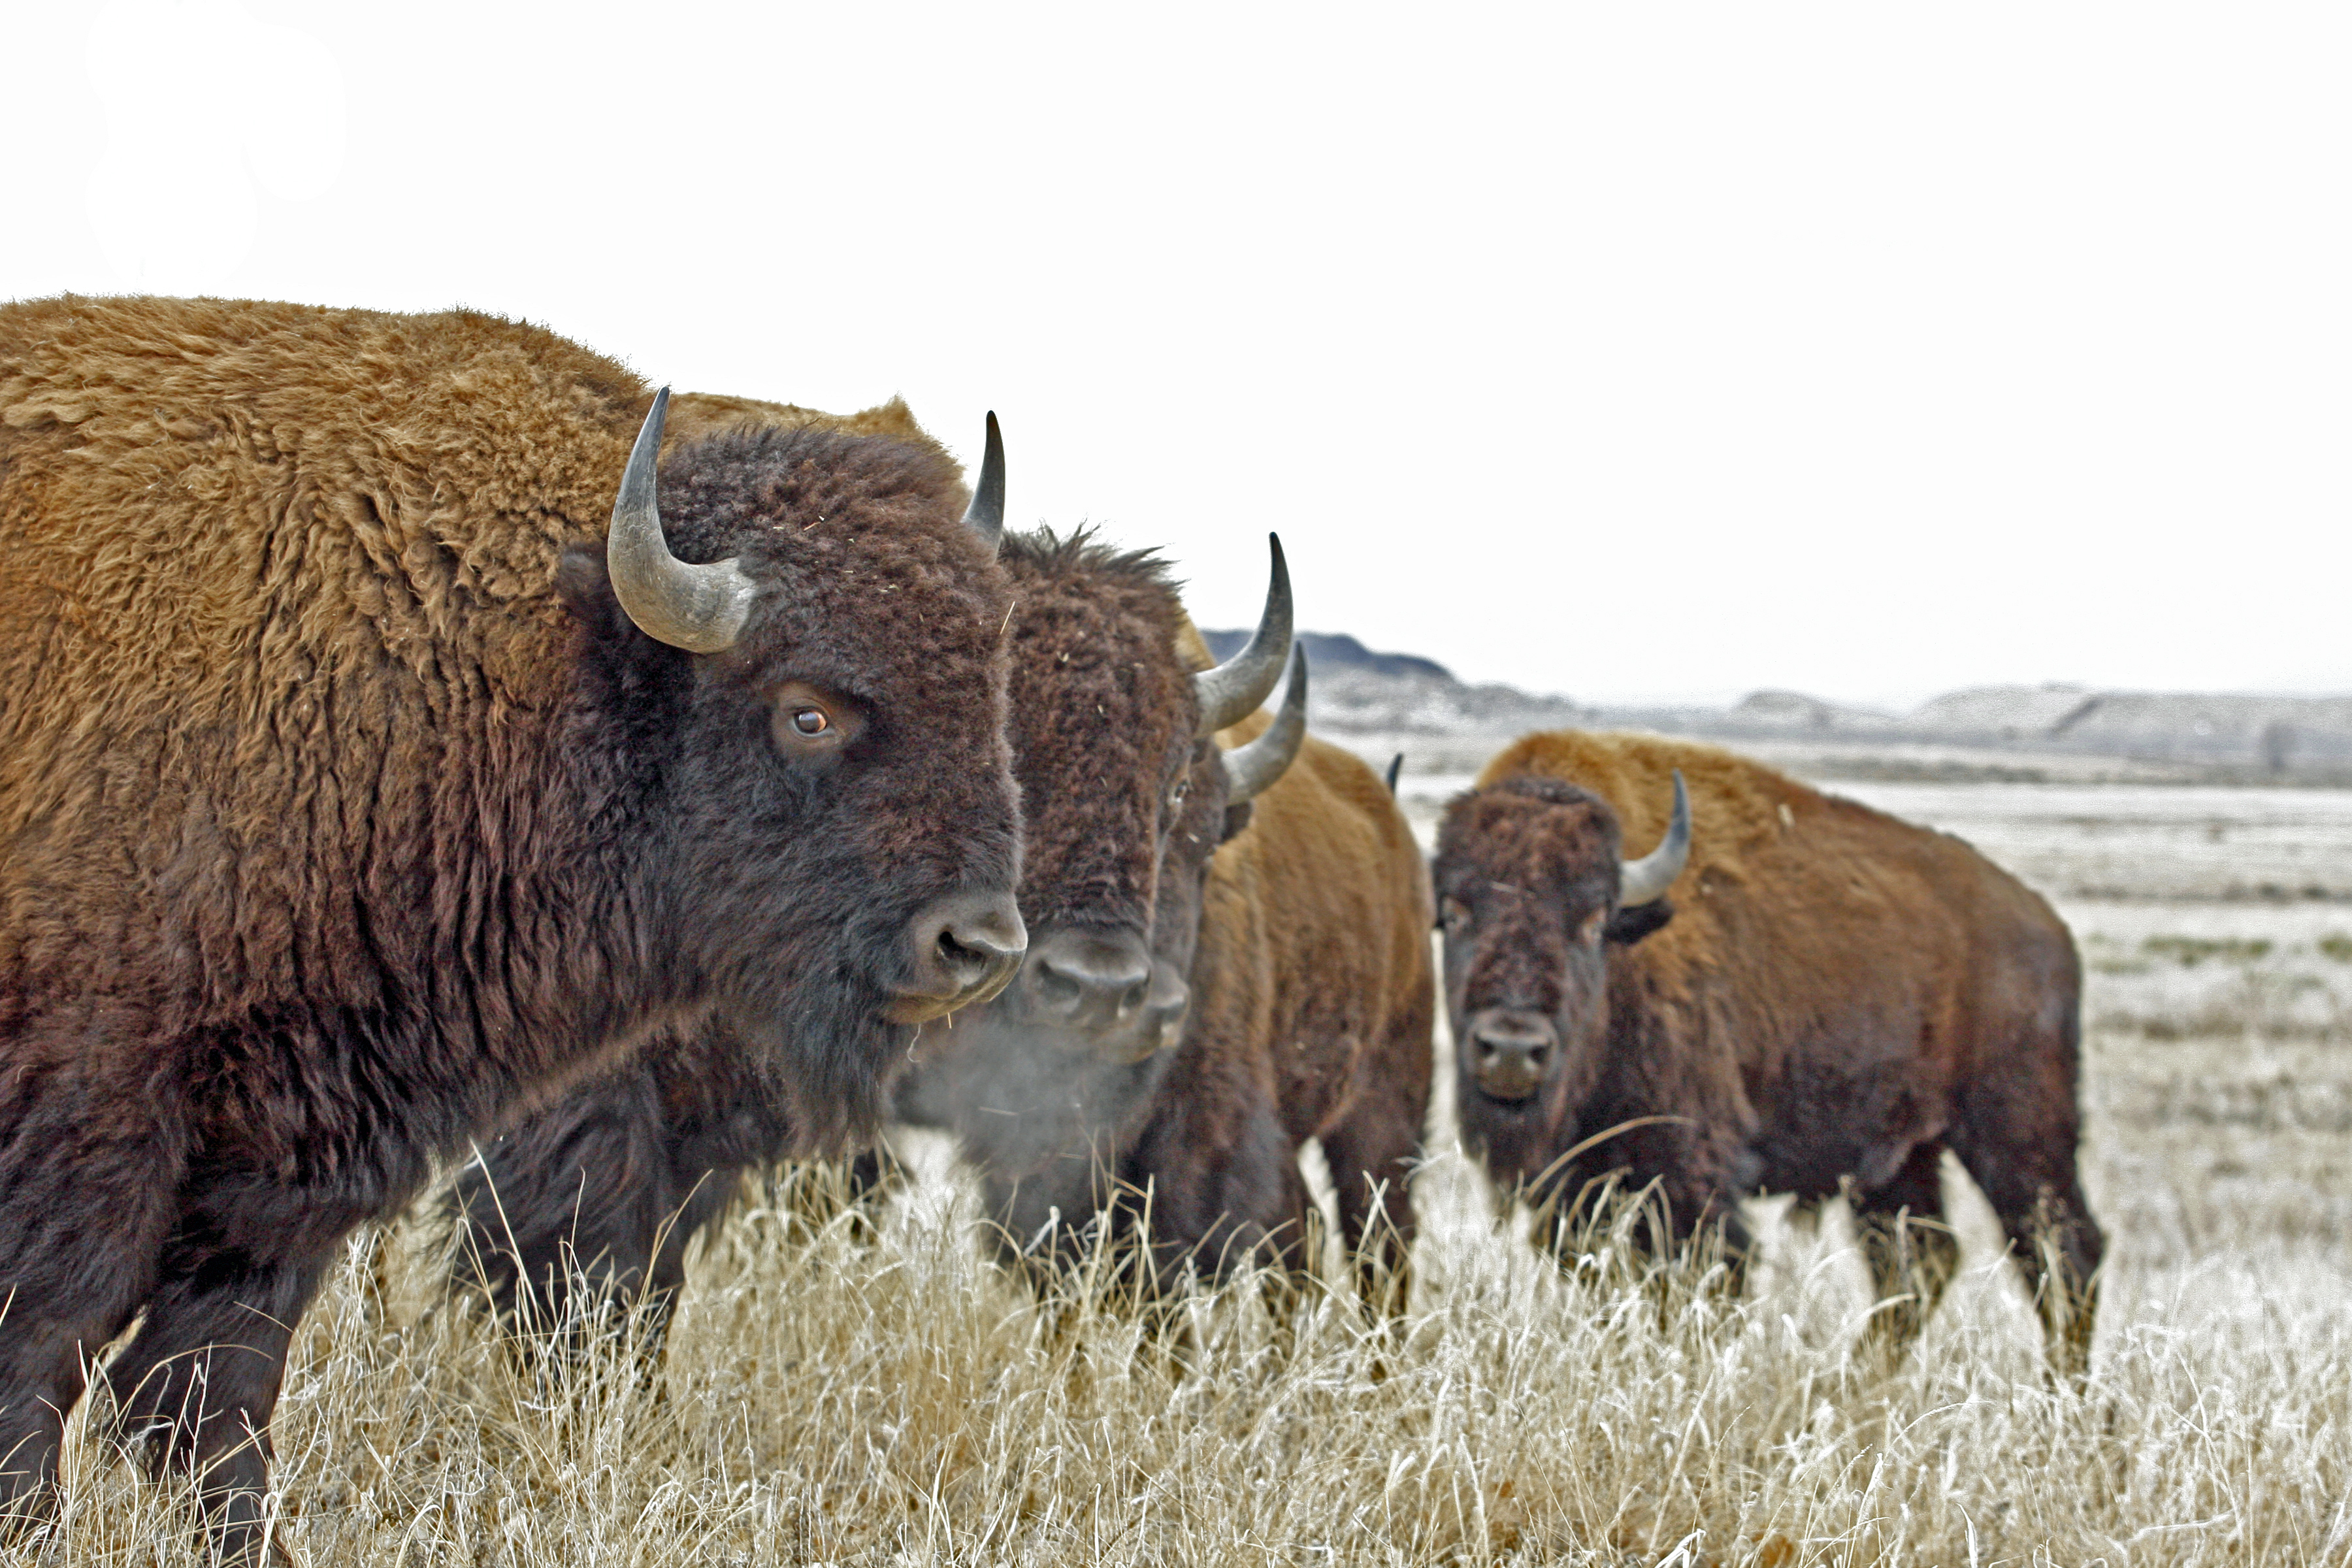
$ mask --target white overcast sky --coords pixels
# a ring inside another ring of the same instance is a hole
[[[1897,706],[1967,683],[2063,681],[2178,689],[2352,690],[2352,10],[2249,5],[552,5],[138,3],[10,6],[1,33],[12,149],[0,222],[0,297],[131,290],[229,294],[414,310],[461,303],[542,322],[673,384],[848,409],[901,394],[950,444],[969,450],[989,406],[1006,423],[1014,521],[1096,521],[1121,541],[1167,546],[1204,625],[1254,616],[1269,527],[1290,550],[1303,624],[1440,658],[1464,674],[1602,700],[1725,698],[1767,685]]]

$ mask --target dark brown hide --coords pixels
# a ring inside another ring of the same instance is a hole
[[[1655,1186],[1681,1236],[1719,1219],[1741,1251],[1737,1199],[1756,1190],[1791,1192],[1809,1202],[1850,1190],[1883,1295],[1909,1297],[1880,1315],[1879,1330],[1898,1343],[1914,1332],[1952,1266],[1937,1161],[1950,1147],[1998,1210],[2045,1313],[2055,1362],[2077,1375],[2085,1367],[2102,1240],[2076,1179],[2079,965],[2068,931],[2043,900],[1958,839],[1903,823],[1716,749],[1643,736],[1562,731],[1525,737],[1497,757],[1444,817],[1435,863],[1465,1139],[1500,1184],[1553,1198],[1609,1170]],[[1617,909],[1620,845],[1644,853],[1664,834],[1675,769],[1687,779],[1695,822],[1692,854],[1664,908]],[[1674,1119],[1618,1132],[1565,1167],[1558,1163],[1577,1142],[1648,1116]],[[2060,1265],[2044,1273],[2045,1241]]]
[[[926,910],[976,899],[1012,916],[1019,821],[1003,731],[1004,578],[961,522],[957,474],[933,451],[810,429],[736,435],[674,446],[658,495],[673,549],[692,563],[735,555],[758,593],[735,646],[700,657],[648,639],[619,611],[601,549],[625,460],[650,399],[635,375],[545,331],[463,311],[418,317],[245,302],[62,299],[0,308],[0,1498],[40,1507],[86,1360],[144,1312],[106,1374],[159,1465],[211,1470],[231,1551],[248,1551],[286,1342],[339,1239],[358,1221],[400,1210],[436,1158],[667,1024],[721,1015],[797,1118],[859,1126],[913,1034],[884,1016],[905,1005]],[[859,731],[840,752],[793,752],[778,736],[779,704],[812,690]]]

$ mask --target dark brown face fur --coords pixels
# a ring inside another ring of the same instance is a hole
[[[904,1018],[914,977],[905,933],[916,912],[937,900],[1006,890],[1019,868],[1019,820],[1003,726],[1002,634],[1012,605],[1002,576],[954,510],[954,470],[936,453],[814,429],[772,429],[718,437],[677,450],[662,470],[660,502],[674,551],[691,562],[733,555],[763,587],[740,641],[724,653],[698,659],[637,635],[612,598],[597,551],[567,561],[566,587],[587,626],[607,699],[668,751],[664,804],[677,828],[655,866],[671,910],[670,937],[686,944],[726,1018],[772,1061],[806,1123],[863,1122],[878,1070],[904,1054],[885,1018]]]
[[[1619,824],[1606,802],[1564,781],[1522,774],[1462,795],[1450,805],[1439,830],[1433,871],[1444,950],[1446,1001],[1456,1049],[1458,1089],[1465,1131],[1475,1142],[1549,1145],[1573,1131],[1569,1121],[1600,1079],[1607,1037],[1608,949],[1612,940],[1632,940],[1655,925],[1622,920],[1616,902],[1621,866]]]

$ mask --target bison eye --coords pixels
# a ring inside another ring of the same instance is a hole
[[[788,757],[813,759],[833,753],[856,739],[863,724],[855,707],[830,694],[798,682],[789,682],[772,695],[772,729],[777,749]]]
[[[1171,808],[1181,808],[1189,795],[1189,781],[1180,778],[1169,790],[1168,802]]]
[[[1597,945],[1601,942],[1607,924],[1608,911],[1604,909],[1593,912],[1583,921],[1578,929],[1577,936],[1580,942],[1588,946]]]
[[[1471,912],[1467,905],[1459,900],[1448,897],[1441,903],[1441,918],[1445,928],[1450,931],[1459,931],[1467,928],[1471,921]]]

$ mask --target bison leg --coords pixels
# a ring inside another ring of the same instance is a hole
[[[666,1125],[663,1105],[648,1073],[640,1067],[606,1079],[499,1140],[460,1173],[448,1203],[461,1226],[459,1276],[488,1296],[496,1310],[530,1331],[580,1335],[599,1304],[609,1300],[625,1311],[643,1306],[650,1352],[661,1340],[692,1238],[723,1211],[737,1191],[745,1166],[682,1159]]]
[[[2000,1217],[2042,1319],[2052,1368],[2080,1388],[2087,1377],[2105,1240],[2081,1189],[2075,1159],[2078,1128],[2071,1092],[2013,1093],[1979,1089],[1958,1095],[1961,1115],[1947,1138]]]
[[[1359,1296],[1378,1316],[1397,1317],[1404,1313],[1410,1292],[1410,1250],[1416,1228],[1408,1182],[1420,1150],[1419,1122],[1405,1116],[1358,1114],[1320,1137],[1335,1193],[1343,1239],[1348,1248]]]
[[[460,1173],[448,1202],[463,1226],[457,1267],[465,1282],[485,1291],[498,1315],[530,1333],[573,1328],[600,1298],[610,1297],[626,1307],[646,1285],[655,1262],[665,1184],[654,1152],[641,1146],[633,1127],[599,1116],[552,1128],[536,1121],[497,1142]]]
[[[1916,1145],[1892,1178],[1878,1188],[1850,1193],[1861,1244],[1879,1305],[1870,1320],[1864,1341],[1890,1365],[1899,1361],[1917,1336],[1957,1268],[1958,1242],[1945,1220],[1940,1171],[1941,1142],[1932,1140]]]
[[[130,1319],[131,1309],[80,1321],[34,1322],[33,1304],[18,1295],[0,1323],[0,1545],[11,1541],[18,1531],[46,1517],[54,1504],[56,1477],[68,1415],[84,1393],[87,1364]]]
[[[0,1545],[50,1510],[67,1418],[84,1393],[89,1372],[107,1344],[127,1326],[152,1289],[173,1213],[177,1145],[163,1128],[124,1113],[142,1104],[117,1087],[41,1072],[37,1043],[20,1038],[7,1042],[13,1058],[0,1081]]]
[[[1671,1210],[1666,1227],[1680,1256],[1689,1264],[1699,1267],[1693,1282],[1697,1295],[1736,1302],[1745,1298],[1755,1241],[1738,1193],[1718,1193],[1689,1197],[1685,1206]]]
[[[1402,1317],[1410,1296],[1410,1254],[1416,1226],[1408,1185],[1426,1133],[1433,1068],[1434,994],[1423,993],[1391,1021],[1378,1048],[1366,1058],[1358,1070],[1359,1092],[1339,1122],[1320,1134],[1360,1299],[1381,1317]]]
[[[128,1440],[148,1440],[150,1468],[158,1475],[179,1472],[198,1483],[215,1551],[223,1562],[251,1563],[262,1546],[271,1447],[268,1429],[294,1326],[320,1284],[325,1257],[270,1264],[215,1251],[172,1269],[149,1302],[140,1330],[104,1373],[119,1399],[120,1425]]]

